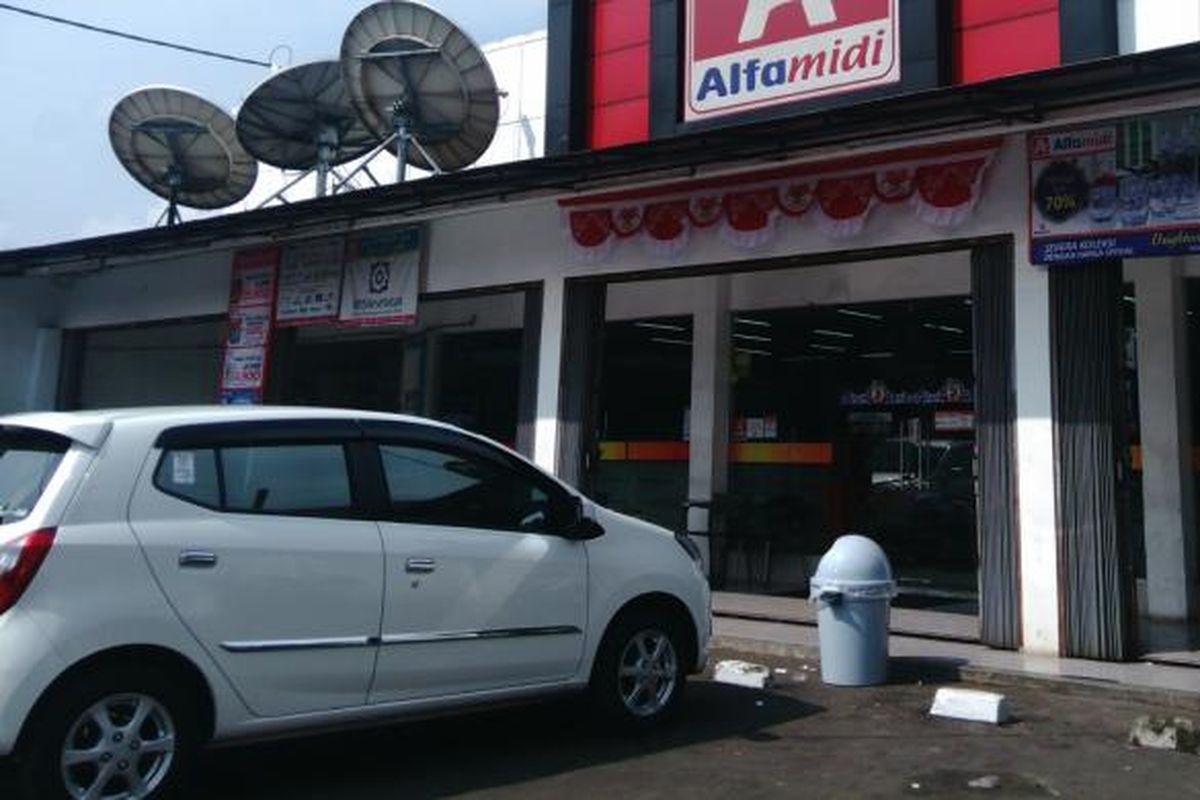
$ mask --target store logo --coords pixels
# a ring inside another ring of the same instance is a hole
[[[739,36],[739,43],[751,42],[763,38],[770,15],[781,7],[796,3],[800,4],[810,26],[814,27],[832,24],[838,20],[833,0],[749,0]]]
[[[899,0],[691,0],[687,4],[687,54],[685,119],[690,121],[748,111],[777,104],[855,91],[898,82],[901,78]]]
[[[391,273],[390,264],[387,262],[377,262],[370,265],[369,284],[369,292],[372,294],[384,294],[388,292],[390,287]]]

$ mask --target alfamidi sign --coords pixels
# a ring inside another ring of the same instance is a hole
[[[901,80],[899,0],[687,0],[685,87],[684,120],[690,122],[896,83]]]

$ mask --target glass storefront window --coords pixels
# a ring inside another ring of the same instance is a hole
[[[511,446],[516,445],[523,347],[523,294],[507,294],[421,302],[417,326],[357,329],[326,325],[290,330],[285,341],[276,348],[267,382],[276,402],[292,405],[306,405],[408,413],[442,420]]]
[[[975,614],[977,603],[972,310],[969,297],[950,297],[893,302],[734,313],[731,441],[722,579],[728,588],[781,593],[803,593],[817,561],[837,536],[854,531],[875,538],[887,552],[902,588],[899,603]]]
[[[591,491],[599,502],[618,510],[676,530],[682,526],[688,481],[689,433],[693,325],[691,317],[669,317],[623,322],[608,322],[605,327],[599,412],[598,456],[591,473]]]

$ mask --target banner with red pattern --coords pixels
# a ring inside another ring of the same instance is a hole
[[[734,248],[752,250],[772,243],[782,221],[813,220],[819,232],[836,241],[862,235],[874,210],[907,207],[917,219],[936,228],[949,229],[962,225],[972,216],[981,194],[983,178],[1002,142],[999,137],[919,147],[838,160],[687,181],[650,188],[577,197],[560,201],[571,243],[585,263],[605,261],[622,242],[639,239],[649,254],[674,258],[685,252],[695,234],[717,229],[721,238]]]

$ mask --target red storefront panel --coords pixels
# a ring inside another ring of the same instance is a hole
[[[1025,72],[1056,67],[1061,63],[1059,12],[1059,0],[1006,0],[1002,3],[991,0],[956,0],[956,83],[973,83]]]
[[[591,106],[590,135],[591,146],[598,149],[648,140],[649,134],[650,53],[650,0],[593,0],[591,75]]]

